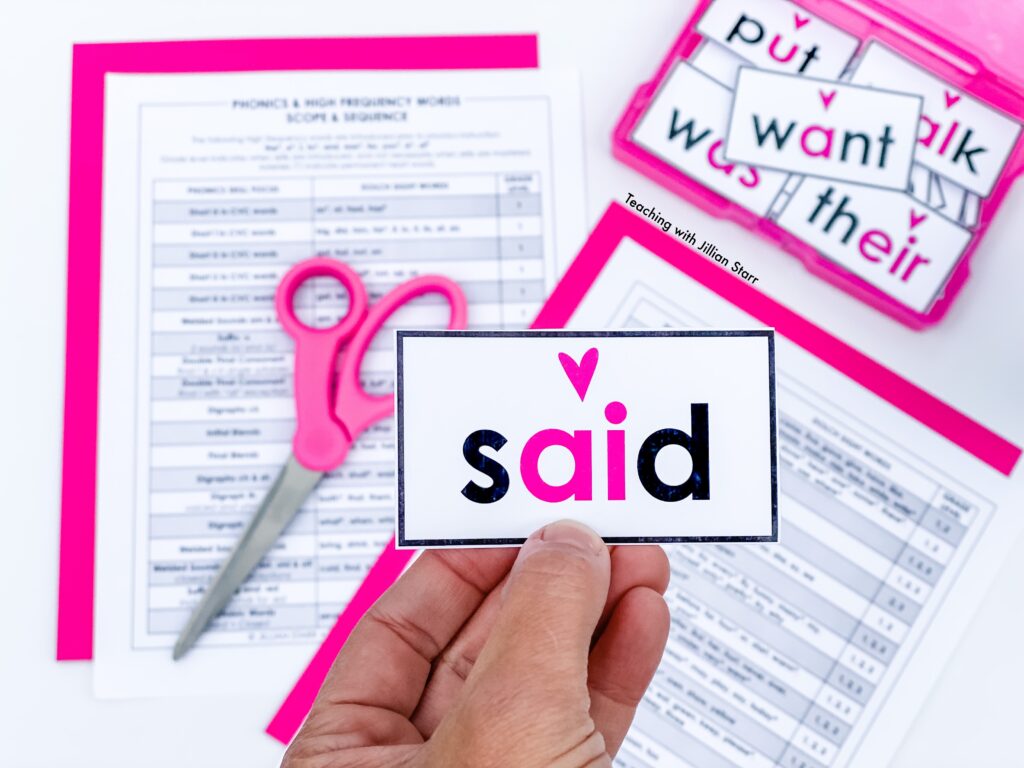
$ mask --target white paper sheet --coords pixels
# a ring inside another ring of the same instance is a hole
[[[230,550],[289,450],[292,428],[291,343],[278,327],[271,302],[277,281],[289,264],[320,252],[347,261],[363,275],[373,300],[400,280],[430,271],[445,274],[462,283],[470,303],[470,327],[517,328],[528,324],[582,238],[584,203],[578,85],[573,75],[518,71],[481,72],[366,72],[107,76],[95,686],[101,696],[286,691],[393,530],[393,433],[390,419],[364,434],[342,468],[324,481],[215,627],[182,662],[171,662],[170,647],[209,578]],[[300,314],[320,325],[335,317],[344,297],[320,280],[296,300]],[[393,357],[387,331],[363,363],[363,378],[371,392],[391,389]],[[396,315],[395,325],[442,327],[448,308],[427,299]]]
[[[720,768],[882,766],[890,760],[1023,524],[1021,472],[1005,477],[777,334],[780,487],[778,544],[668,545],[673,574],[667,597],[673,618],[667,652],[615,763],[624,768],[693,766]],[[569,328],[758,327],[758,322],[630,240],[623,241],[572,318]]]

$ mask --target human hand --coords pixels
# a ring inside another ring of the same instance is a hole
[[[362,618],[333,664],[307,720],[286,753],[281,768],[376,768],[380,766],[608,766],[619,747],[664,651],[670,618],[663,596],[669,577],[668,559],[658,546],[607,547],[588,527],[565,521],[547,526],[530,537],[521,549],[434,550],[425,552],[406,573]]]

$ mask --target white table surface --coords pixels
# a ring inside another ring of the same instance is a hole
[[[3,0],[0,9],[0,312],[6,356],[0,367],[0,472],[5,510],[0,550],[0,764],[15,766],[273,766],[283,749],[261,731],[279,700],[273,697],[96,701],[92,696],[90,666],[54,661],[63,381],[68,129],[72,42],[227,37],[540,32],[542,67],[576,67],[582,72],[589,218],[593,223],[609,202],[630,192],[711,240],[727,255],[738,257],[761,278],[758,286],[1021,445],[1024,441],[1024,412],[1018,396],[1024,376],[1024,189],[1014,189],[976,256],[973,275],[949,315],[934,331],[911,332],[809,275],[799,263],[732,224],[711,219],[610,157],[609,132],[636,85],[650,75],[692,8],[690,0],[584,0],[355,3],[288,0],[175,0],[166,2]],[[1021,765],[1019,699],[1024,687],[1023,621],[1024,541],[1019,541],[950,663],[935,672],[938,683],[893,763],[903,767]]]

